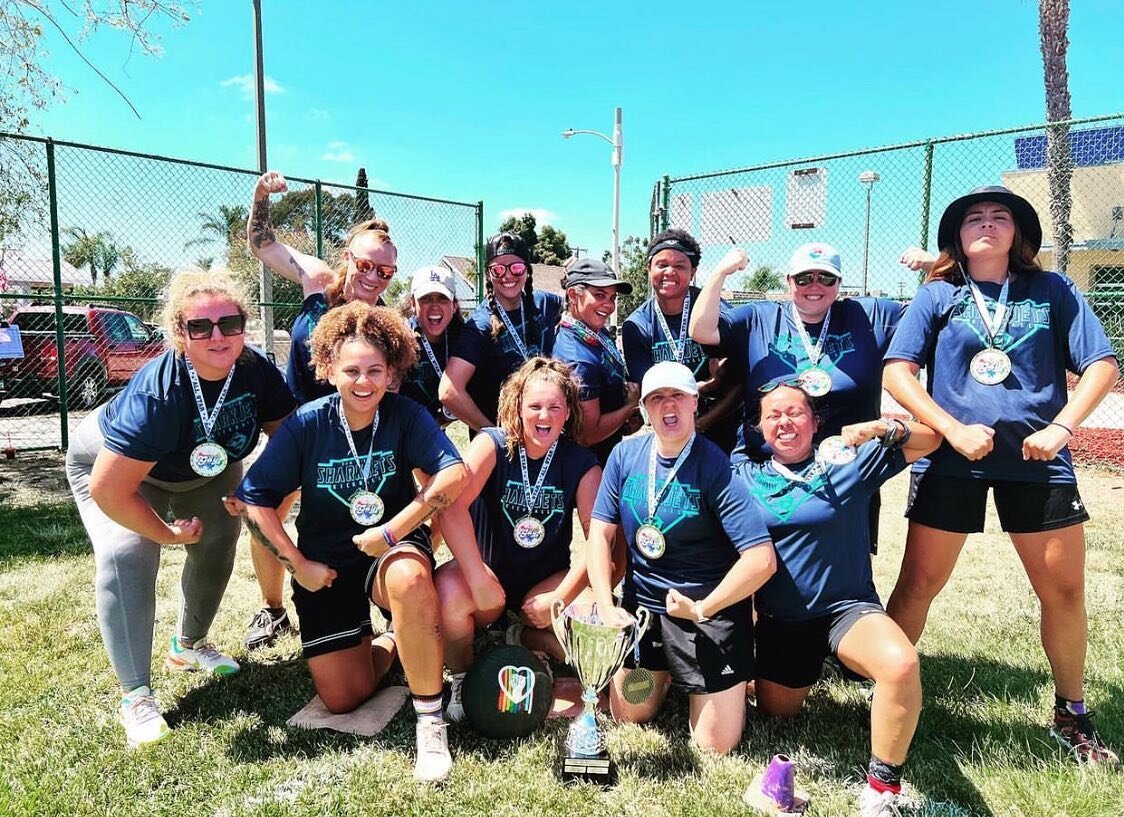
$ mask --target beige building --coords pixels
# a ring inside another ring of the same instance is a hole
[[[1073,238],[1068,273],[1083,291],[1112,288],[1117,290],[1124,289],[1124,161],[1074,167],[1071,183],[1073,201],[1071,219]],[[1044,168],[1003,172],[1003,183],[1015,193],[1027,199],[1037,210],[1043,226],[1043,246],[1038,258],[1044,269],[1053,269],[1053,227],[1050,218],[1047,173]]]

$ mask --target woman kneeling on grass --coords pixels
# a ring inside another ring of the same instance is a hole
[[[412,332],[392,309],[356,302],[328,311],[312,333],[312,357],[319,375],[333,384],[338,392],[303,405],[280,429],[248,473],[236,496],[246,504],[250,527],[293,575],[293,596],[301,627],[302,648],[317,692],[330,712],[349,712],[372,696],[398,652],[418,715],[416,779],[440,782],[451,770],[441,706],[443,650],[438,601],[432,578],[434,563],[425,519],[449,506],[468,480],[458,453],[423,406],[386,390],[390,381],[413,367],[417,356]],[[276,509],[297,488],[303,497],[296,523],[299,545],[290,540]],[[395,622],[394,636],[384,635],[372,644],[371,602]],[[424,488],[416,493],[412,470],[421,471]]]
[[[499,404],[499,428],[486,428],[470,444],[465,459],[471,477],[467,488],[441,518],[446,541],[456,558],[438,569],[436,583],[441,602],[447,664],[453,676],[448,718],[456,722],[465,715],[460,693],[464,675],[472,661],[472,641],[476,628],[492,624],[507,608],[525,623],[513,626],[510,641],[563,658],[562,652],[551,630],[551,607],[557,598],[569,605],[587,584],[583,554],[570,559],[575,506],[584,532],[588,533],[591,513],[602,473],[593,452],[575,443],[581,422],[578,382],[565,363],[537,356],[518,369],[502,386]]]
[[[871,709],[871,757],[860,812],[865,817],[896,814],[903,765],[921,710],[921,685],[917,652],[900,628],[885,614],[874,587],[870,557],[869,498],[883,483],[938,446],[941,438],[924,424],[877,420],[844,426],[841,435],[824,439],[817,452],[813,443],[819,425],[810,399],[798,378],[767,382],[760,403],[760,430],[773,455],[766,463],[744,462],[736,470],[763,512],[776,551],[777,573],[756,592],[757,707],[766,716],[789,717],[798,713],[828,654],[833,655],[846,667],[876,682]]]
[[[735,478],[724,451],[694,431],[699,392],[693,372],[682,364],[668,361],[652,365],[642,380],[641,402],[655,433],[622,440],[610,455],[594,507],[587,552],[587,564],[592,591],[600,611],[612,611],[611,545],[620,526],[630,546],[622,607],[632,613],[642,606],[652,613],[650,626],[639,643],[639,661],[630,656],[611,683],[610,700],[613,717],[626,722],[648,722],[656,716],[672,682],[689,693],[691,738],[698,747],[728,753],[741,739],[746,707],[745,682],[753,677],[753,624],[749,596],[775,572],[775,557],[769,534],[743,480]],[[634,667],[653,673],[653,693],[642,703],[629,703],[623,693],[626,680]]]
[[[213,271],[186,271],[173,277],[166,293],[163,326],[173,348],[143,367],[111,401],[87,416],[75,432],[67,452],[67,478],[93,546],[97,613],[102,636],[124,694],[119,714],[130,747],[155,742],[170,734],[150,688],[157,576],[163,545],[184,544],[186,557],[181,579],[182,604],[166,662],[172,670],[203,670],[220,676],[237,672],[240,666],[206,640],[233,568],[240,522],[225,511],[221,497],[235,488],[242,476],[241,460],[255,448],[261,430],[271,434],[296,405],[279,372],[261,353],[243,346],[247,302],[228,273]]]

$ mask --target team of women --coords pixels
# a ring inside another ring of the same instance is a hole
[[[883,298],[839,298],[843,263],[829,244],[798,247],[787,271],[789,298],[730,307],[720,299],[724,280],[749,260],[733,248],[696,288],[701,247],[685,230],[666,230],[647,246],[650,297],[623,322],[619,347],[608,327],[618,297],[633,288],[596,259],[579,259],[566,269],[563,298],[534,288],[530,250],[517,235],[500,233],[485,245],[485,301],[462,319],[451,272],[436,266],[416,271],[403,311],[382,305],[381,295],[397,271],[397,252],[385,221],[364,221],[349,232],[336,268],[281,243],[269,225],[269,196],[287,190],[283,176],[271,171],[257,180],[248,229],[250,249],[269,268],[303,286],[286,376],[243,340],[249,302],[222,270],[181,272],[166,292],[164,321],[171,348],[80,425],[67,453],[67,474],[95,554],[98,625],[123,692],[118,714],[130,746],[148,745],[170,733],[150,685],[156,579],[162,545],[185,545],[180,614],[165,657],[169,669],[234,674],[240,665],[206,638],[231,574],[241,518],[246,522],[263,603],[247,634],[246,648],[261,647],[291,626],[283,601],[284,574],[289,572],[302,648],[316,691],[330,712],[350,712],[372,696],[399,662],[417,712],[416,778],[438,783],[452,771],[444,723],[464,718],[461,688],[478,630],[507,620],[506,641],[563,659],[550,626],[550,609],[583,598],[622,623],[644,606],[653,623],[609,688],[609,711],[621,722],[654,719],[672,685],[687,693],[692,741],[702,749],[727,753],[743,738],[748,689],[765,717],[794,716],[828,660],[848,675],[872,681],[870,759],[860,814],[897,814],[903,769],[923,703],[916,641],[969,533],[981,531],[988,488],[1041,604],[1043,644],[1057,692],[1050,734],[1080,762],[1119,766],[1085,708],[1084,508],[1066,443],[1120,376],[1104,330],[1070,279],[1037,267],[1042,227],[1029,203],[1001,187],[980,188],[949,203],[938,229],[938,257],[911,248],[900,260],[926,277],[908,308]],[[877,548],[880,484],[913,464],[902,569],[885,608],[874,589],[870,558]],[[882,384],[914,419],[881,418]],[[641,670],[652,684],[646,699],[623,695],[623,683]],[[442,430],[458,418],[473,437],[461,454]],[[241,464],[264,432],[269,441],[245,473]],[[299,496],[295,539],[282,524]],[[379,634],[372,625],[372,603],[391,624]],[[453,557],[438,567],[434,552],[443,540]],[[574,512],[586,544],[572,549]],[[1067,393],[1066,372],[1080,379]]]

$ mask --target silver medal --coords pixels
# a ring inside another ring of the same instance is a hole
[[[228,453],[221,445],[211,442],[206,442],[198,445],[191,451],[189,459],[190,466],[193,472],[202,477],[216,477],[226,469],[228,462]]]
[[[974,355],[970,363],[970,372],[973,378],[978,382],[985,385],[996,385],[1001,383],[1010,375],[1012,368],[1011,360],[1007,354],[1001,350],[994,348],[987,348],[981,350]]]
[[[823,439],[818,448],[819,459],[833,465],[842,465],[850,463],[856,459],[857,453],[855,448],[845,442],[841,436],[836,435]]]
[[[638,528],[635,535],[635,543],[638,550],[648,559],[657,559],[663,556],[666,550],[666,541],[662,532],[653,524],[645,523]]]
[[[384,512],[384,503],[377,493],[365,490],[361,490],[353,494],[349,501],[349,508],[351,516],[355,522],[366,527],[375,526],[381,519]]]
[[[811,397],[821,397],[828,394],[832,388],[832,382],[830,374],[821,368],[817,367],[813,367],[804,371],[799,377],[802,390]]]
[[[536,547],[545,539],[545,527],[540,520],[532,516],[527,515],[520,518],[516,521],[513,529],[514,539],[519,546],[528,549]]]
[[[452,413],[448,407],[443,406],[441,412],[442,416],[446,418],[449,421],[455,421],[458,419],[456,415]]]

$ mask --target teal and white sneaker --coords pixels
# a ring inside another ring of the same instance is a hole
[[[213,644],[202,637],[189,647],[183,647],[178,637],[173,635],[165,663],[169,669],[181,671],[192,671],[199,670],[218,675],[233,675],[239,671],[240,665],[231,657],[218,651]]]
[[[126,733],[128,745],[135,748],[160,741],[169,735],[171,731],[159,710],[150,687],[142,686],[123,695],[120,702],[118,718]]]

